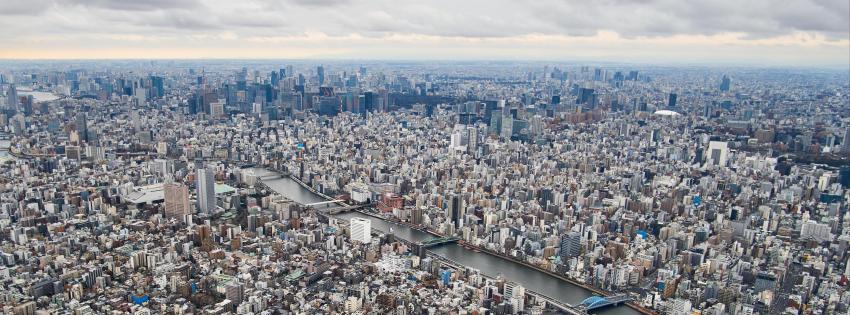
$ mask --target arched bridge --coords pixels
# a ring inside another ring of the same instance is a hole
[[[627,302],[632,300],[631,296],[624,294],[620,294],[607,297],[597,296],[592,296],[582,301],[579,307],[586,311],[590,311],[605,307],[619,305]]]

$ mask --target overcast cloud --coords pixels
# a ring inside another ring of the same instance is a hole
[[[0,0],[0,58],[343,58],[392,59],[543,59],[557,60],[586,59],[637,61],[714,62],[846,66],[850,61],[850,0],[729,0],[695,1],[667,0],[536,1],[452,0],[415,1],[397,0],[362,1],[358,0],[65,0]]]

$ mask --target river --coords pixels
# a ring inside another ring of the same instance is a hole
[[[429,249],[434,253],[478,270],[487,275],[493,277],[500,275],[506,279],[520,284],[527,289],[555,298],[573,305],[578,305],[584,299],[593,295],[590,291],[521,264],[483,253],[472,251],[452,243]],[[408,227],[355,212],[347,212],[335,216],[342,219],[350,219],[356,217],[371,219],[373,229],[386,232],[392,227],[394,236],[415,242],[426,240],[434,236]],[[303,204],[326,201],[321,197],[314,194],[288,177],[264,181],[267,186],[290,199]],[[640,315],[641,313],[626,306],[620,306],[597,310],[594,314],[617,315]],[[256,174],[274,174],[268,170],[255,169]]]

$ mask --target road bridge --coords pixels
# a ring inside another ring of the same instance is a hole
[[[634,299],[626,294],[620,294],[607,297],[598,296],[594,295],[582,301],[578,307],[586,311],[591,311],[602,308],[610,306],[614,306],[618,305],[623,304]]]
[[[428,248],[444,244],[456,242],[461,239],[457,237],[442,237],[440,238],[433,238],[420,243],[419,244],[420,246],[424,248]]]
[[[336,199],[338,200],[333,200],[318,202],[306,204],[304,204],[304,206],[309,207],[320,205],[330,204],[335,203],[341,203],[345,201],[343,200],[342,200]]]

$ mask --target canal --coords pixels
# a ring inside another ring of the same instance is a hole
[[[506,279],[520,284],[530,290],[555,298],[573,305],[577,305],[584,299],[594,294],[585,289],[524,265],[487,254],[473,251],[452,243],[431,248],[431,252],[476,269],[489,276],[495,277],[499,275]],[[335,216],[339,218],[349,220],[356,217],[371,219],[373,228],[385,232],[392,228],[394,236],[415,242],[426,240],[434,236],[393,222],[383,220],[355,212],[347,212]],[[322,197],[316,195],[289,178],[285,177],[279,179],[263,181],[267,186],[279,193],[299,203],[304,204],[325,201]],[[596,311],[595,314],[616,315],[640,315],[641,313],[626,306],[619,306]],[[256,174],[274,174],[268,170],[255,169]]]

